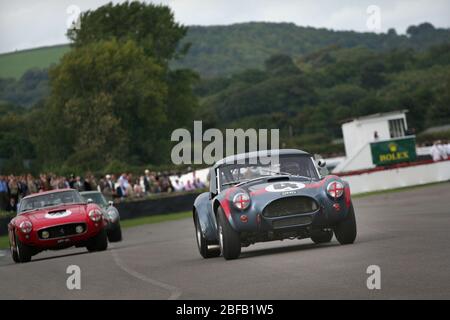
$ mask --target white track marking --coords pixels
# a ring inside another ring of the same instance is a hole
[[[111,252],[115,262],[118,267],[130,275],[142,281],[146,282],[150,284],[164,289],[170,292],[170,296],[169,296],[168,300],[175,300],[180,297],[182,293],[181,289],[171,285],[162,282],[157,280],[152,279],[134,270],[127,266],[116,251],[114,246],[110,245],[113,250],[109,251]]]

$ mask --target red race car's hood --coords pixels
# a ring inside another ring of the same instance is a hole
[[[35,227],[46,226],[74,222],[85,221],[87,214],[87,206],[83,204],[72,204],[68,205],[63,205],[56,207],[52,207],[41,210],[28,213],[29,214],[23,214],[31,221]]]

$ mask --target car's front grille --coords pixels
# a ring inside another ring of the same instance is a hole
[[[273,226],[275,229],[278,228],[301,225],[306,225],[311,224],[312,220],[312,216],[310,215],[306,215],[308,216],[304,216],[287,218],[282,219],[273,221]]]
[[[86,232],[86,224],[84,223],[70,223],[72,224],[67,224],[63,225],[55,226],[43,229],[38,231],[38,235],[40,239],[45,239],[43,240],[65,237],[80,234]],[[43,232],[48,232],[48,236],[43,236]],[[78,228],[78,233],[77,230],[77,226]]]
[[[299,214],[310,213],[314,212],[318,209],[318,205],[316,201],[310,197],[302,196],[294,196],[292,197],[281,198],[274,201],[267,205],[263,211],[263,216],[269,218],[282,217],[286,216]]]

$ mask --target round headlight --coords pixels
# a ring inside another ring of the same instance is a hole
[[[238,209],[240,210],[244,210],[249,207],[250,203],[250,198],[248,194],[246,193],[238,193],[234,196],[233,200],[234,206]]]
[[[44,239],[48,239],[50,235],[48,231],[43,231],[41,234],[42,238]]]
[[[80,234],[81,233],[84,231],[84,227],[81,225],[77,225],[75,229],[76,233]]]
[[[116,220],[118,218],[118,214],[116,210],[108,210],[107,212],[110,219],[112,220]]]
[[[102,213],[98,210],[96,209],[94,209],[90,211],[88,215],[89,215],[89,217],[92,221],[96,222],[100,221],[102,217]]]
[[[327,187],[327,192],[329,196],[335,199],[336,199],[342,196],[344,192],[344,185],[341,183],[337,181],[332,181],[334,182],[329,183]]]
[[[22,232],[26,234],[30,233],[32,230],[32,223],[29,221],[24,221],[20,223],[19,227]]]

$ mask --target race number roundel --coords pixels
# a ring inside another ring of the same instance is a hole
[[[286,182],[279,182],[272,184],[269,185],[264,189],[268,192],[279,192],[292,191],[301,189],[305,188],[305,184],[297,182],[294,182],[288,181]]]

